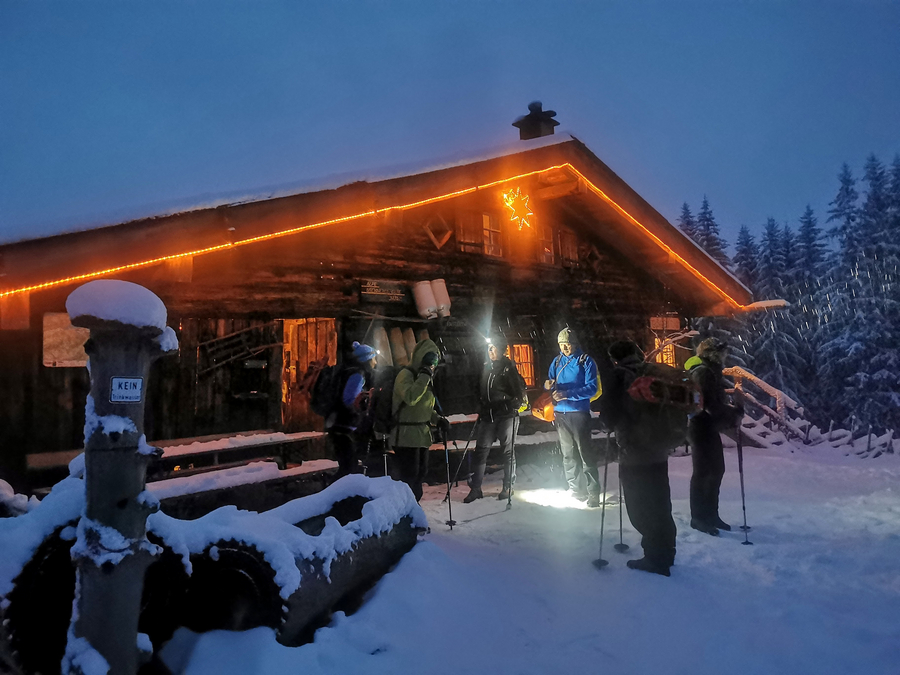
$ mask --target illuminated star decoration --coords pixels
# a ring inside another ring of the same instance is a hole
[[[515,188],[503,194],[504,203],[510,211],[510,221],[516,224],[521,232],[523,227],[531,227],[531,220],[534,214],[529,207],[529,199],[528,195],[521,192],[519,188]]]

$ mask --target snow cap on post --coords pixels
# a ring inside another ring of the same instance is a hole
[[[125,281],[104,279],[90,282],[78,288],[67,297],[66,306],[70,319],[74,324],[77,318],[88,316],[107,321],[113,321],[140,328],[147,327],[156,328],[161,332],[166,330],[167,311],[163,302],[151,291],[137,284]]]

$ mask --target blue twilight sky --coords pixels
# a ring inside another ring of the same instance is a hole
[[[741,223],[758,230],[768,216],[794,223],[808,202],[822,218],[837,188],[836,176],[844,160],[859,174],[869,152],[889,163],[900,147],[900,2],[764,1],[653,2],[449,1],[442,2],[158,1],[115,0],[108,2],[0,0],[0,243],[111,223],[264,188],[408,163],[421,164],[516,141],[517,132],[510,124],[535,98],[558,112],[561,128],[573,133],[672,222],[686,200],[696,212],[704,193],[731,244]]]

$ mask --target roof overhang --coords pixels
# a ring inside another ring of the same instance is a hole
[[[357,182],[337,188],[129,222],[104,228],[0,246],[5,275],[0,278],[0,299],[153,266],[169,261],[216,252],[311,230],[406,210],[527,181],[539,186],[534,197],[547,200],[564,197],[594,222],[593,233],[668,286],[701,316],[738,313],[753,300],[750,293],[738,280],[664,218],[582,144],[574,139],[491,158],[406,176],[371,182]]]

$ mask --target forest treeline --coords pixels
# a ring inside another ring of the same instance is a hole
[[[755,300],[784,299],[791,303],[788,309],[755,313],[732,319],[698,319],[697,326],[703,336],[713,334],[731,343],[732,363],[744,367],[801,402],[811,420],[825,430],[831,421],[846,428],[900,431],[900,285],[897,278],[900,265],[900,155],[888,167],[874,154],[867,158],[859,183],[846,163],[838,173],[838,189],[826,212],[820,216],[809,204],[795,223],[778,223],[772,217],[756,232],[742,225],[731,258],[706,196],[695,216],[686,202],[677,221],[680,228],[717,260],[728,268],[753,292]]]

